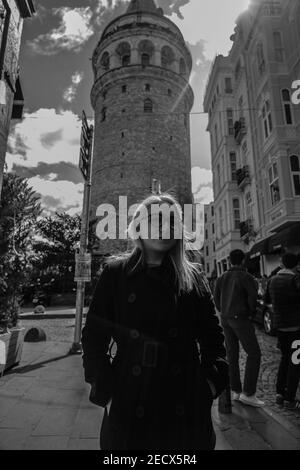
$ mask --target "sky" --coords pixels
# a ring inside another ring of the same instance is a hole
[[[40,194],[45,215],[58,211],[64,211],[72,215],[81,212],[83,192],[83,180],[78,168],[81,115],[83,108],[89,117],[93,118],[93,112],[90,102],[90,92],[93,82],[93,77],[90,58],[105,26],[111,19],[125,12],[127,0],[34,0],[37,12],[34,18],[25,20],[20,55],[20,75],[25,98],[24,119],[12,124],[6,161],[8,169],[28,178],[31,186]],[[191,51],[193,59],[193,71],[191,75],[191,83],[195,96],[195,103],[192,112],[203,112],[203,94],[212,62],[216,54],[227,55],[231,47],[230,35],[233,33],[236,17],[247,8],[249,0],[157,0],[156,3],[163,8],[166,15],[180,28]],[[207,114],[191,115],[192,182],[194,195],[197,201],[206,204],[213,200],[209,135],[207,131]]]

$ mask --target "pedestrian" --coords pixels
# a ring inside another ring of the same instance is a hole
[[[282,256],[282,264],[283,268],[270,280],[266,294],[266,301],[272,302],[273,312],[273,320],[274,328],[277,332],[278,342],[281,353],[281,359],[278,371],[276,385],[276,403],[279,405],[284,405],[289,409],[300,409],[300,402],[296,399],[296,395],[300,376],[300,364],[294,364],[293,357],[294,352],[293,345],[296,341],[300,341],[300,276],[297,270],[298,259],[296,255],[292,253],[287,253]]]
[[[233,400],[239,401],[245,404],[257,407],[263,406],[264,402],[258,399],[256,395],[257,383],[259,373],[261,358],[261,351],[256,337],[255,328],[252,321],[256,313],[258,294],[258,286],[253,276],[249,274],[243,266],[245,255],[242,250],[235,250],[230,253],[230,261],[231,265],[230,269],[226,272],[217,280],[214,297],[216,306],[221,315],[221,322],[224,330],[228,361],[229,365],[230,385],[233,392]],[[247,355],[243,388],[241,381],[239,363],[239,344],[240,342]]]
[[[100,446],[102,450],[163,450],[214,449],[216,440],[211,417],[211,407],[214,399],[220,395],[226,386],[228,374],[223,332],[217,317],[211,292],[197,264],[188,260],[186,250],[188,242],[181,220],[181,208],[172,196],[165,194],[149,196],[137,209],[128,230],[135,246],[132,252],[107,263],[99,279],[87,316],[82,334],[83,360],[86,381],[92,385],[93,400],[105,409],[100,434]],[[173,209],[175,222],[151,213],[154,206],[161,208],[162,204]],[[149,237],[139,229],[146,220],[147,228],[159,223],[159,236],[151,233]],[[111,362],[108,352],[112,337],[116,344],[117,352]],[[169,229],[171,233],[164,238],[164,229]],[[173,235],[179,226],[180,238]]]

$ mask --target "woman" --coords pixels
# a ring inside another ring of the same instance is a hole
[[[135,244],[133,252],[107,264],[101,274],[92,300],[82,334],[83,360],[86,381],[92,385],[91,400],[105,408],[100,437],[100,447],[104,450],[186,450],[215,449],[215,436],[211,419],[211,408],[213,399],[220,395],[226,386],[228,370],[225,358],[224,337],[216,315],[210,291],[197,265],[189,261],[186,254],[187,237],[181,221],[182,217],[180,206],[169,194],[149,196],[137,209],[128,230]],[[165,204],[174,208],[173,222],[154,213],[153,208]],[[108,355],[112,337],[118,347],[112,363]],[[145,216],[147,223],[151,237],[145,231]],[[166,240],[164,235],[169,232]]]

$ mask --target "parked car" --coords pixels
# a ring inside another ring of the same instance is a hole
[[[266,304],[264,301],[262,296],[259,296],[257,303],[257,311],[256,316],[254,320],[263,327],[265,333],[269,335],[274,336],[276,335],[276,331],[274,328],[274,322],[273,318],[274,314],[273,312],[272,305],[270,304]]]

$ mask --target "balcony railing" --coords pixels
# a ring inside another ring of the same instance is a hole
[[[252,219],[248,219],[240,223],[240,234],[241,238],[246,242],[244,243],[249,243],[250,239],[255,238],[256,234],[255,230],[254,229],[253,221]]]
[[[248,165],[245,166],[241,168],[236,171],[236,179],[238,186],[242,189],[248,184],[250,183],[250,173]]]
[[[247,132],[246,127],[245,118],[240,118],[239,120],[235,122],[234,127],[234,136],[237,143],[240,144],[243,138],[246,134]]]

